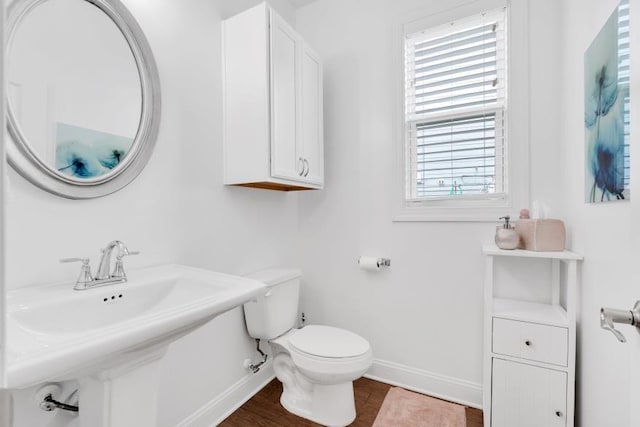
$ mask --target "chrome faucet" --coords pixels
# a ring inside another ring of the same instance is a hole
[[[102,255],[98,269],[95,278],[97,280],[102,280],[111,278],[122,277],[126,280],[126,276],[122,268],[122,258],[125,256],[130,254],[124,243],[118,240],[113,240],[105,248],[101,250]],[[116,266],[112,275],[109,272],[111,261],[112,251],[117,248],[118,252],[116,258]]]
[[[64,263],[71,262],[82,262],[81,272],[74,287],[75,290],[84,290],[95,287],[116,283],[122,283],[128,281],[125,273],[122,259],[126,256],[139,254],[139,252],[130,252],[123,242],[115,240],[107,245],[102,251],[102,257],[95,278],[91,273],[90,260],[87,258],[69,258],[59,260]],[[117,248],[116,260],[112,273],[109,272],[111,263],[112,251]]]

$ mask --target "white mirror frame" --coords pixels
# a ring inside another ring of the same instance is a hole
[[[6,205],[7,195],[5,184],[6,182],[5,141],[5,133],[0,131],[0,253],[0,355],[0,425],[11,425],[12,421],[11,412],[12,409],[9,392],[1,389],[6,388],[5,366],[5,362],[7,343],[5,332],[6,318],[6,293],[5,285],[7,282],[5,263],[6,257],[5,234]],[[5,100],[5,88],[4,84],[6,75],[5,63],[4,34],[0,33],[0,99]],[[5,117],[6,102],[0,102],[0,130],[5,128]],[[0,28],[4,28],[5,20],[5,11],[3,7],[0,10]]]
[[[156,64],[149,44],[142,30],[133,16],[119,0],[83,0],[99,8],[114,22],[125,38],[131,50],[136,63],[141,84],[142,104],[139,126],[131,149],[118,166],[108,173],[95,178],[82,180],[61,174],[42,161],[33,151],[20,127],[9,102],[7,106],[7,126],[11,137],[7,144],[7,156],[9,164],[22,176],[35,185],[48,192],[71,199],[85,199],[101,197],[122,189],[136,178],[145,166],[151,156],[158,134],[161,112],[160,82]],[[49,0],[14,0],[8,9],[6,41],[7,59],[10,52],[12,38],[20,23],[31,10]]]

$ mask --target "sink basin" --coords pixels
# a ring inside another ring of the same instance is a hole
[[[72,283],[54,284],[10,291],[8,297],[7,335],[8,339],[7,378],[10,388],[21,388],[48,381],[58,381],[77,378],[124,363],[123,358],[152,347],[165,345],[198,327],[215,317],[263,294],[266,289],[262,283],[249,279],[178,265],[165,265],[128,272],[128,282],[74,292]]]

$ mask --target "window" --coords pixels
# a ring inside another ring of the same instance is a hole
[[[506,91],[506,69],[505,12],[503,8],[433,28],[405,35],[405,119],[406,179],[405,200],[420,201],[458,199],[503,199],[508,189],[505,121],[507,112]]]

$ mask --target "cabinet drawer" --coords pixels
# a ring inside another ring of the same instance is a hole
[[[567,328],[537,324],[499,318],[493,318],[493,352],[510,356],[557,365],[562,366],[567,366],[568,341],[568,332]]]

